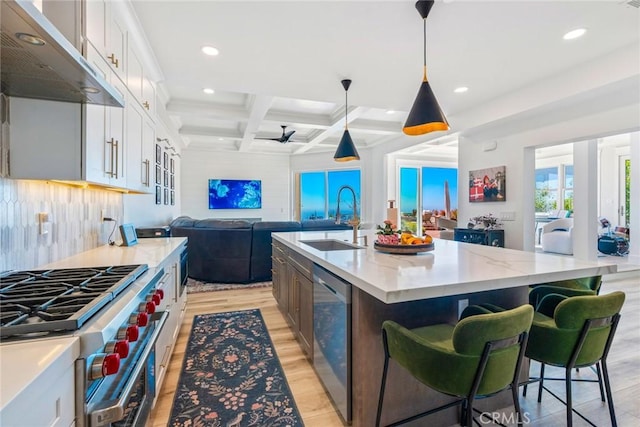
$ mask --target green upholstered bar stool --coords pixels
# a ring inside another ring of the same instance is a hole
[[[574,412],[590,424],[595,425],[572,407],[572,376],[571,372],[573,368],[596,366],[597,380],[577,379],[579,381],[599,382],[601,398],[604,402],[603,381],[606,392],[606,396],[612,425],[617,426],[606,361],[620,316],[620,311],[625,299],[625,293],[617,291],[609,294],[568,297],[560,294],[549,294],[540,301],[535,313],[526,351],[526,356],[541,363],[540,377],[530,379],[529,383],[539,381],[538,402],[541,402],[542,393],[544,389],[566,405],[567,419],[567,426],[572,426],[572,412]],[[566,396],[566,403],[543,384],[547,380],[565,380]],[[565,368],[565,378],[544,378],[545,364]],[[526,383],[522,395],[526,395]]]
[[[536,307],[544,296],[551,293],[555,293],[568,296],[597,295],[601,287],[602,279],[600,275],[574,279],[569,279],[532,285],[530,290],[529,299],[530,304]]]
[[[473,399],[490,396],[505,389],[511,388],[518,421],[522,420],[518,398],[518,378],[534,310],[529,304],[516,308],[494,313],[482,307],[470,306],[464,311],[461,319],[456,325],[442,324],[422,327],[410,330],[393,321],[387,320],[381,325],[385,357],[376,421],[376,426],[380,426],[389,361],[394,360],[422,383],[441,393],[456,397],[455,401],[390,424],[396,426],[460,404],[462,408],[461,424],[470,426],[473,418]]]

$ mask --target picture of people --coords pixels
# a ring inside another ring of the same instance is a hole
[[[469,202],[481,202],[502,201],[506,200],[506,166],[500,166],[491,168],[473,171],[469,171]]]

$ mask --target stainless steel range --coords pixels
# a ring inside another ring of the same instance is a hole
[[[163,290],[155,288],[165,273],[163,269],[149,270],[146,264],[105,267],[8,272],[0,276],[0,336],[3,341],[46,339],[52,337],[74,335],[80,340],[80,356],[75,365],[76,426],[113,426],[143,425],[149,413],[155,394],[154,366],[155,360],[155,342],[168,316],[168,312],[155,311],[164,296]]]

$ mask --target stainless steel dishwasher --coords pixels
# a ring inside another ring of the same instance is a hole
[[[314,281],[313,307],[314,311],[314,342],[313,363],[316,372],[333,401],[340,414],[346,423],[351,424],[351,285],[320,266],[314,265],[313,275]]]

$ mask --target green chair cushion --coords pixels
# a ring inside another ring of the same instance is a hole
[[[587,277],[574,279],[568,279],[557,281],[538,284],[533,286],[542,286],[540,285],[554,286],[566,288],[588,290],[598,293],[600,288],[602,279],[600,275]]]
[[[499,313],[480,314],[462,319],[456,326],[445,324],[422,327],[410,330],[392,321],[385,321],[382,326],[386,333],[390,356],[421,382],[442,393],[457,396],[466,396],[470,391],[483,349],[485,342],[516,336],[529,329],[533,316],[532,306],[526,305]],[[491,355],[478,391],[478,395],[488,395],[504,389],[513,379],[519,346],[516,345],[494,351]],[[464,341],[473,340],[472,345]]]
[[[559,366],[567,366],[584,324],[587,319],[593,319],[610,317],[620,312],[626,294],[618,291],[605,295],[597,295],[556,298],[552,295],[548,296],[559,301],[553,312],[553,317],[548,315],[549,306],[545,309],[547,313],[536,312],[530,332],[526,355],[532,359],[548,364]],[[600,326],[590,330],[576,361],[576,366],[589,366],[598,361],[602,357],[607,338],[610,330],[610,326]]]

